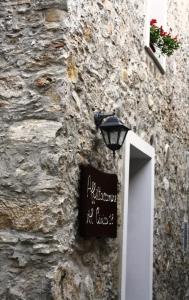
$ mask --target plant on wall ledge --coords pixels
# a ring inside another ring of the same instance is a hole
[[[173,37],[171,36],[170,32],[168,33],[163,30],[162,26],[159,27],[156,25],[157,23],[156,19],[152,19],[150,22],[150,46],[153,52],[155,52],[157,47],[163,55],[165,55],[169,56],[173,54],[173,52],[179,48],[181,44],[177,39],[177,36]]]

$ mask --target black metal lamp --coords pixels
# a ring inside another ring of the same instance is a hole
[[[100,128],[104,141],[107,147],[113,151],[113,155],[115,156],[115,151],[119,150],[122,146],[124,142],[126,135],[129,130],[115,115],[115,113],[110,114],[106,114],[99,112],[94,114],[94,118],[97,129]]]

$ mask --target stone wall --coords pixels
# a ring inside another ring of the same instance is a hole
[[[118,173],[120,190],[122,186],[122,169],[123,161],[121,151],[114,162],[111,154],[104,146],[94,127],[93,118],[94,111],[104,110],[108,112],[114,109],[124,122],[139,135],[155,147],[156,157],[155,196],[156,200],[154,242],[154,300],[178,300],[187,299],[188,275],[188,255],[183,255],[182,236],[182,224],[188,213],[188,205],[186,191],[186,152],[189,148],[189,137],[188,121],[189,117],[188,94],[189,71],[188,54],[189,30],[188,19],[189,9],[188,0],[169,1],[168,18],[169,26],[182,37],[182,47],[172,57],[167,59],[166,73],[163,77],[144,51],[145,1],[105,0],[94,1],[54,0],[0,0],[0,9],[0,163],[0,300],[77,300],[93,299],[104,300],[118,299],[118,287],[119,239],[94,239],[84,240],[77,235],[79,164],[89,163],[100,169]]]

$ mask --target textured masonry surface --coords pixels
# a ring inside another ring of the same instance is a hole
[[[88,299],[109,300],[118,299],[118,289],[119,239],[81,239],[77,233],[79,163],[90,163],[101,170],[118,172],[120,193],[119,204],[121,200],[123,158],[120,151],[114,162],[111,154],[102,143],[100,135],[96,133],[93,121],[94,111],[103,110],[108,112],[114,109],[123,121],[140,136],[155,147],[156,154],[155,195],[156,201],[154,239],[154,300],[176,300],[189,299],[188,282],[188,252],[183,256],[182,235],[182,224],[188,213],[188,205],[186,189],[186,177],[187,171],[186,152],[189,148],[189,95],[188,91],[189,75],[189,28],[188,21],[189,9],[188,0],[169,1],[168,14],[168,25],[182,37],[182,48],[166,61],[166,75],[162,76],[144,51],[145,1],[117,0],[82,1],[48,0],[0,0],[0,181],[0,300],[83,300]],[[119,225],[121,222],[121,215],[119,206]]]

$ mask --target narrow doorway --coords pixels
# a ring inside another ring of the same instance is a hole
[[[126,139],[125,154],[124,179],[124,190],[123,217],[122,238],[121,271],[121,291],[120,300],[152,300],[152,284],[153,262],[153,227],[154,205],[154,148],[141,139],[134,132],[129,132]]]

